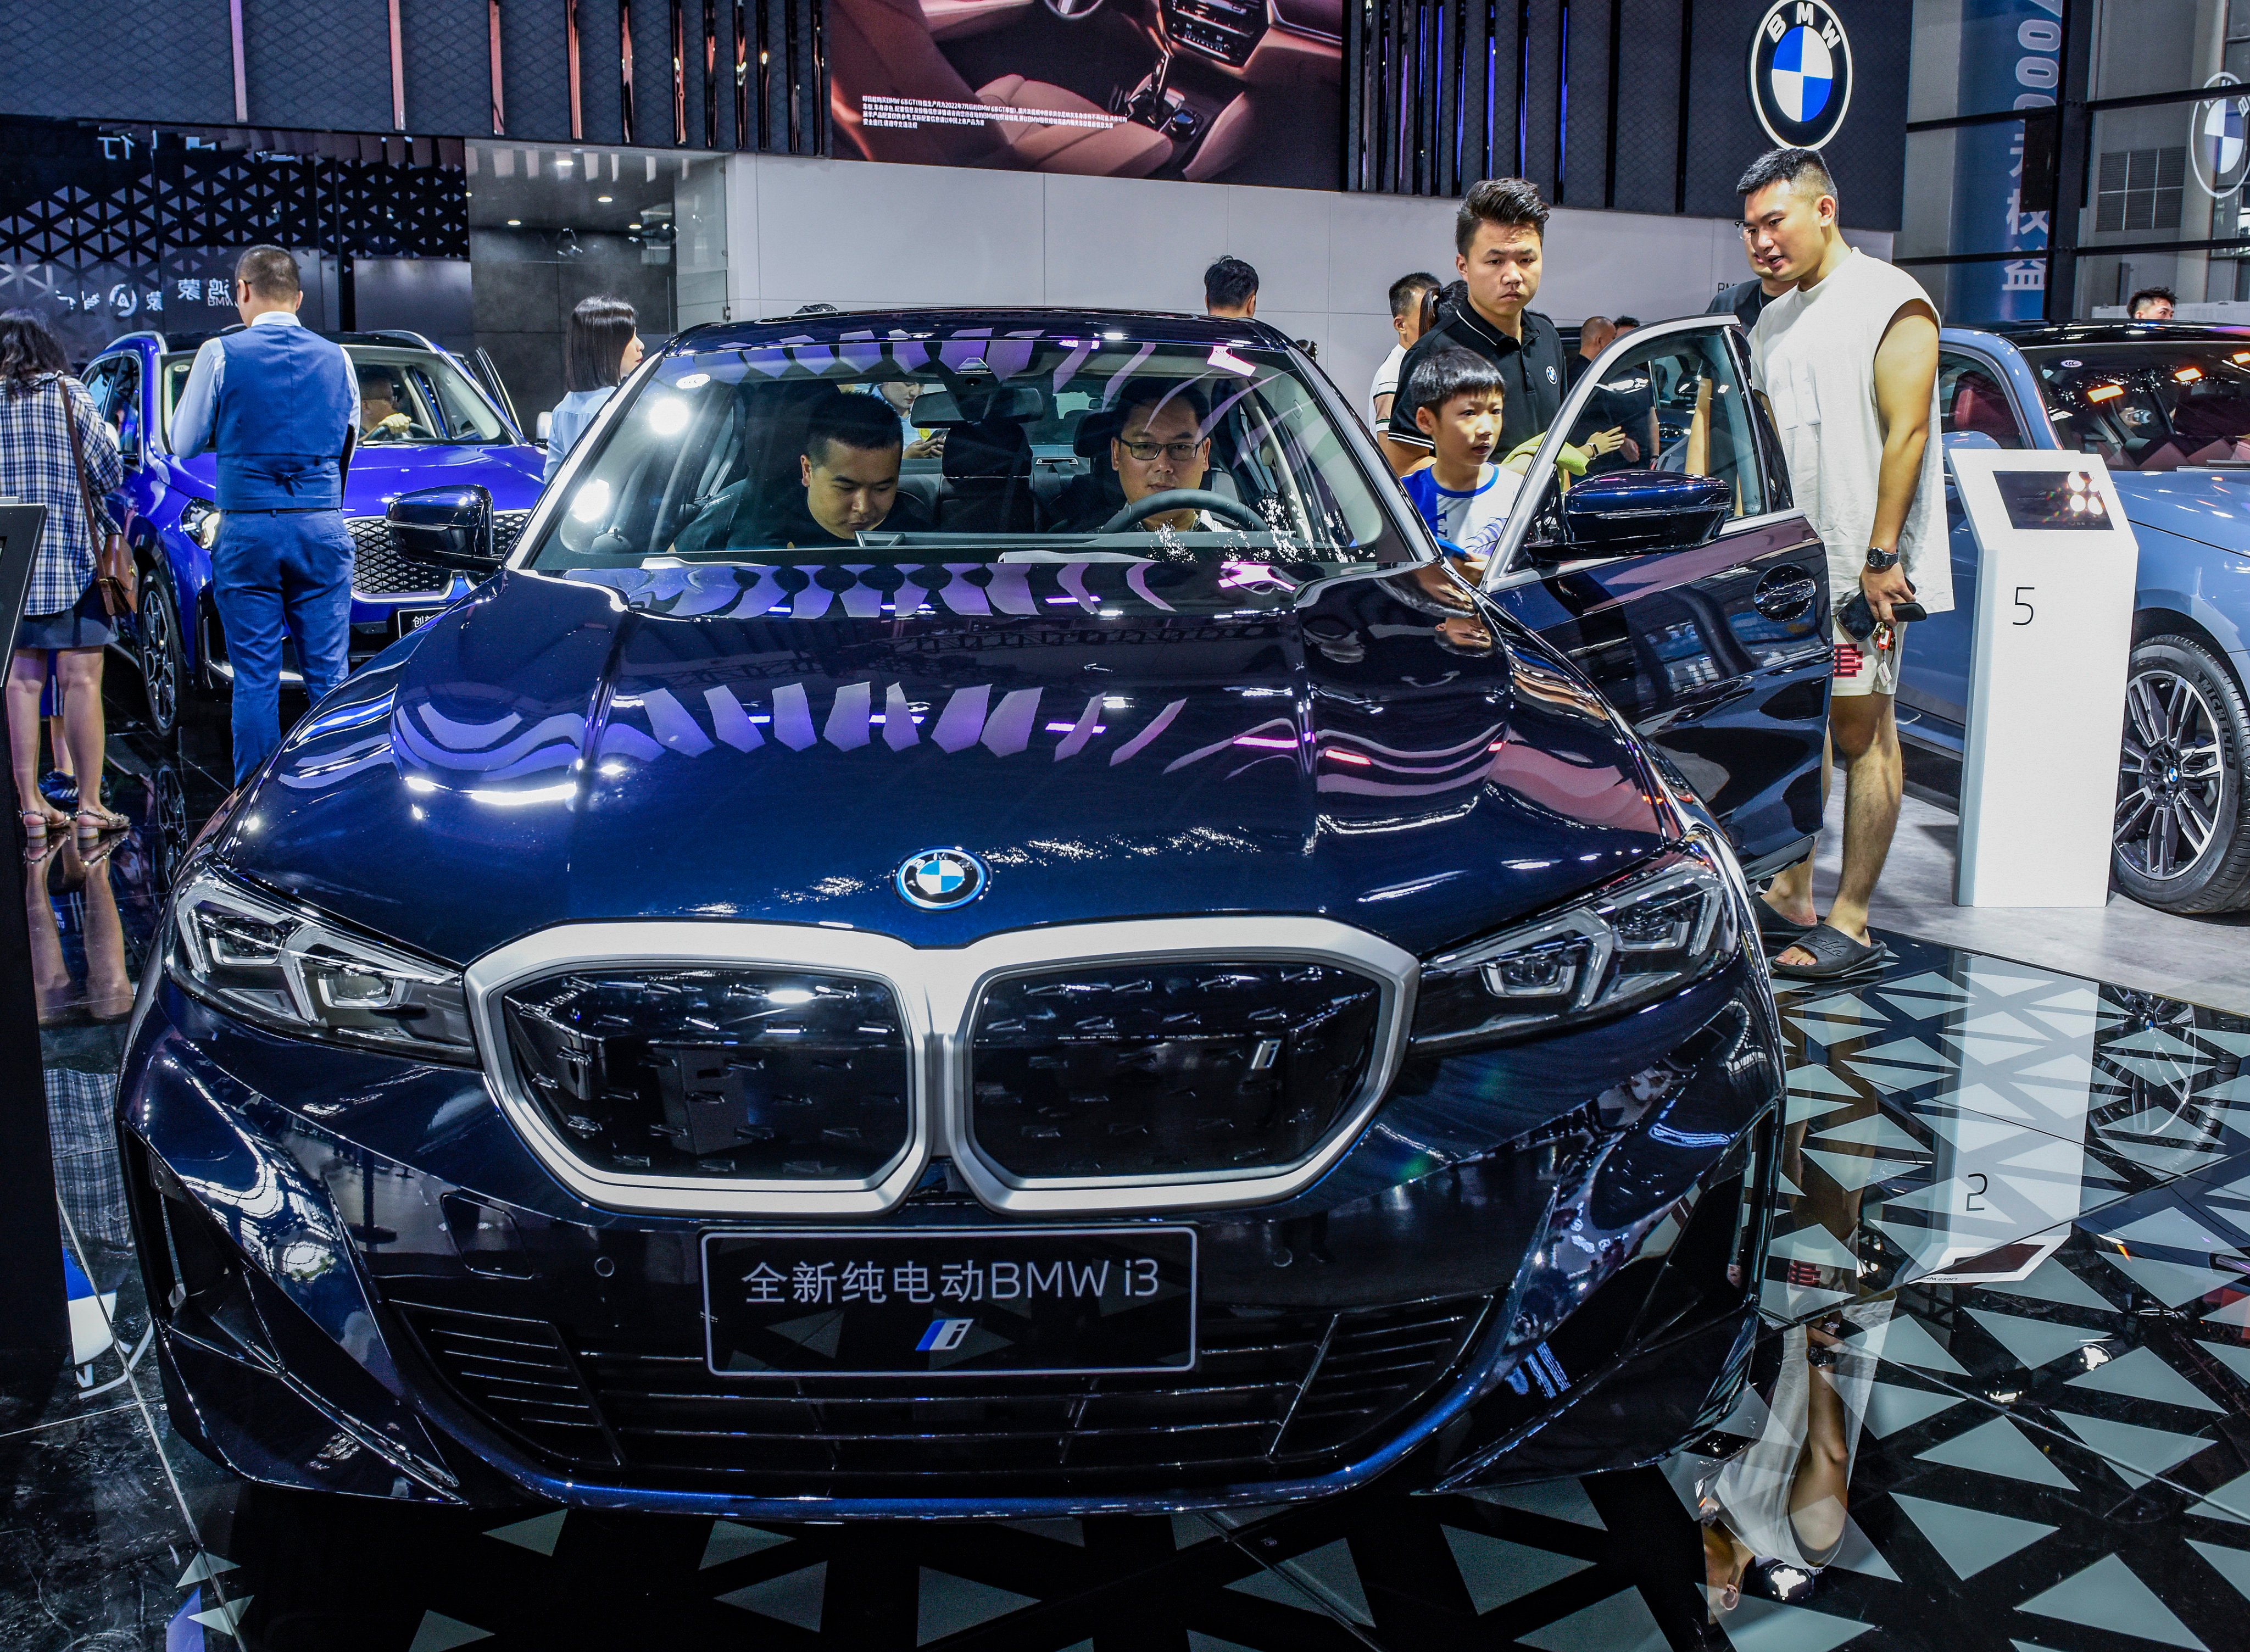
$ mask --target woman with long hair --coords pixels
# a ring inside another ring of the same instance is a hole
[[[566,336],[564,370],[566,395],[550,414],[543,480],[552,480],[576,441],[602,406],[643,358],[643,345],[637,333],[637,314],[632,303],[613,296],[592,296],[583,301],[574,308]]]
[[[107,526],[94,518],[103,497],[123,482],[123,466],[114,434],[97,412],[85,385],[71,376],[61,342],[35,314],[18,309],[0,315],[0,494],[47,508],[22,621],[14,639],[6,688],[9,730],[21,823],[28,838],[72,827],[73,819],[48,805],[38,789],[41,699],[52,655],[66,739],[79,785],[75,829],[85,837],[124,829],[128,822],[102,805],[100,792],[106,736],[101,688],[104,648],[118,633],[95,582],[97,550]]]

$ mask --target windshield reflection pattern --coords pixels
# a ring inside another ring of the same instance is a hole
[[[1164,561],[1231,559],[1289,569],[1299,580],[1337,565],[1410,560],[1370,478],[1285,352],[1250,346],[1134,342],[1121,334],[1029,330],[996,339],[988,327],[945,336],[897,328],[823,342],[809,337],[671,356],[637,387],[576,470],[532,559],[540,570],[638,566],[646,558],[822,562],[906,550]]]

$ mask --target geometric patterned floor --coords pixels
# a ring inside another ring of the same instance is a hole
[[[171,1435],[147,1363],[126,1364],[146,1330],[105,1122],[116,1053],[117,959],[137,979],[168,834],[208,778],[145,764],[126,798],[135,833],[100,863],[47,866],[43,1045],[86,1365],[48,1385],[0,1384],[0,1646],[11,1651],[440,1652],[442,1649],[948,1649],[948,1652],[1289,1652],[1527,1647],[1553,1652],[2093,1651],[2250,1648],[2250,1021],[2050,971],[1889,937],[1898,961],[1880,983],[1784,1001],[1792,1045],[1784,1202],[1763,1301],[1770,1323],[1746,1398],[1718,1431],[1662,1467],[1468,1498],[1365,1492],[1297,1510],[1049,1522],[799,1526],[573,1512],[504,1520],[281,1493],[235,1483]],[[1785,1497],[1799,1465],[1834,1465],[1841,1531],[1828,1565],[1753,1564],[1730,1610],[1714,1611],[1698,1507],[1758,1532],[1757,1464],[1779,1462]]]

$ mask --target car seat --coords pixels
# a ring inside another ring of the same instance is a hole
[[[1079,126],[994,120],[974,125],[927,124],[908,128],[864,123],[860,100],[869,94],[1106,118],[1108,110],[1061,87],[1010,73],[973,91],[936,45],[918,0],[832,0],[826,14],[827,66],[833,124],[842,142],[864,158],[910,164],[997,165],[1093,176],[1144,177],[1171,160],[1174,144],[1160,133],[1132,121]]]
[[[1032,486],[1032,449],[1025,426],[1007,418],[991,418],[952,425],[947,432],[942,458],[943,494],[940,503],[937,527],[944,532],[1028,534],[1035,530],[1034,501]]]
[[[1945,427],[1949,433],[1976,432],[1989,435],[2002,447],[2018,447],[2022,443],[2003,392],[1986,375],[1972,371],[1964,371],[1957,377]]]
[[[1113,410],[1099,409],[1087,411],[1080,420],[1073,435],[1073,453],[1088,461],[1088,473],[1073,477],[1057,491],[1049,504],[1050,527],[1065,531],[1091,531],[1123,507],[1126,499],[1110,457],[1110,444],[1119,427],[1118,417]]]

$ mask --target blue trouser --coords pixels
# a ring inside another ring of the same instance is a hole
[[[294,634],[301,658],[307,690],[314,703],[341,682],[348,672],[353,540],[337,511],[225,512],[213,553],[213,592],[232,670],[232,743],[235,784],[247,782],[280,743],[279,690],[285,639]]]

